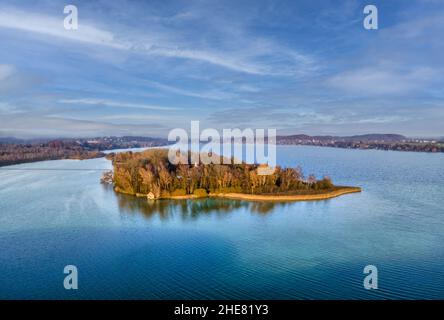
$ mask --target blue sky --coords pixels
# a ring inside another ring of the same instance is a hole
[[[38,1],[0,1],[0,136],[35,137],[120,135],[148,135],[165,137],[170,129],[178,127],[188,129],[192,120],[201,120],[201,128],[276,128],[279,135],[300,133],[344,135],[370,133],[398,133],[410,136],[444,136],[444,2],[439,0],[392,1],[259,1]],[[366,30],[363,26],[363,7],[368,4],[377,5],[379,15],[379,30]],[[63,7],[69,4],[75,4],[79,11],[79,30],[63,29]]]

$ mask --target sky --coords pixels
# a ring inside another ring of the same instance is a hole
[[[138,135],[166,137],[172,128],[190,129],[190,121],[199,119],[201,129],[258,128],[276,128],[278,134],[347,135],[374,133],[396,133],[414,137],[435,137],[444,135],[444,0],[339,1],[319,0],[257,1],[213,1],[192,0],[182,1],[144,1],[130,0],[108,1],[0,1],[0,136],[13,136],[21,138],[50,137],[87,137],[111,135]],[[64,29],[64,6],[74,4],[78,10],[78,30]],[[364,6],[374,4],[378,10],[378,30],[364,29]]]

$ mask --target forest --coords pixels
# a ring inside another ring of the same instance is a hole
[[[273,174],[267,175],[258,174],[259,165],[253,164],[181,164],[174,165],[168,162],[168,149],[152,149],[141,152],[128,152],[118,153],[111,156],[113,164],[114,174],[113,180],[116,191],[134,195],[145,195],[151,193],[157,198],[191,195],[204,196],[208,194],[229,193],[288,195],[301,194],[315,194],[334,190],[340,187],[335,187],[328,176],[318,180],[313,174],[305,178],[300,167],[294,168],[286,168],[276,167]]]
[[[106,155],[98,150],[91,150],[84,148],[76,143],[72,142],[56,141],[52,141],[45,143],[13,144],[6,143],[4,144],[0,144],[0,167],[15,164],[49,160],[70,159],[79,159],[77,160],[96,158],[105,156]]]
[[[103,157],[106,155],[101,151],[114,149],[137,148],[159,146],[168,144],[167,140],[158,138],[142,137],[133,137],[125,136],[123,137],[77,138],[79,139],[70,138],[51,140],[40,139],[30,140],[22,140],[14,138],[0,138],[0,167],[14,164],[35,162],[37,161],[67,159],[87,159]]]

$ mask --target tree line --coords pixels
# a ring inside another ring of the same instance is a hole
[[[193,194],[202,196],[208,193],[237,193],[260,194],[309,194],[334,189],[335,187],[328,176],[318,181],[313,174],[305,178],[300,167],[294,168],[282,168],[277,166],[273,174],[269,175],[259,175],[258,170],[259,166],[255,164],[197,164],[193,165],[185,164],[172,165],[168,160],[168,149],[152,149],[143,152],[133,153],[134,152],[117,153],[112,156],[114,172],[114,184],[117,191],[132,194],[146,194],[151,193],[157,198],[167,196],[175,196]]]
[[[98,150],[87,150],[74,142],[51,141],[47,143],[21,144],[0,144],[0,166],[48,160],[69,159],[88,159],[102,157],[106,155]]]

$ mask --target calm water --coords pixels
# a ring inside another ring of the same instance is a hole
[[[436,154],[351,150],[295,146],[278,147],[278,162],[285,166],[302,165],[305,174],[330,175],[337,184],[355,185],[363,187],[363,192],[325,201],[275,204],[213,199],[194,201],[159,201],[152,205],[143,200],[117,195],[109,188],[100,184],[101,169],[111,168],[106,159],[50,161],[6,167],[0,171],[0,298],[63,299],[98,298],[198,299],[202,298],[339,299],[421,298],[444,299],[444,154]],[[363,288],[363,267],[370,264],[377,265],[379,272],[379,290],[368,291]],[[63,267],[69,264],[77,265],[79,272],[79,291],[63,289]]]

